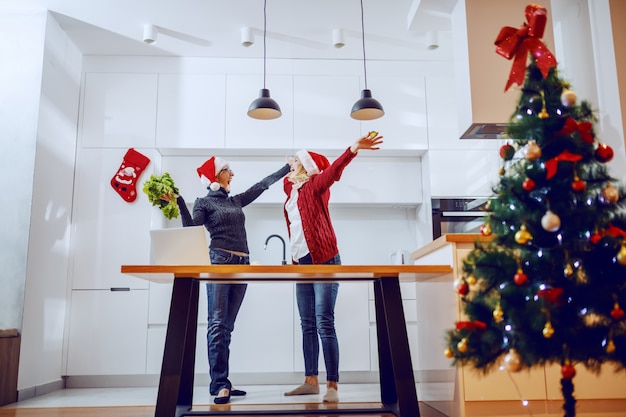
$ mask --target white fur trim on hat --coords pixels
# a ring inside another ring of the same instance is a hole
[[[319,173],[330,166],[328,159],[323,155],[303,149],[295,153],[309,176]]]

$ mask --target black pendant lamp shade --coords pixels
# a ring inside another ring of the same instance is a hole
[[[264,0],[264,21],[263,44],[263,87],[260,91],[259,97],[250,104],[247,115],[252,118],[262,120],[269,120],[277,118],[282,115],[279,105],[270,96],[269,88],[268,90],[265,85],[266,81],[266,29],[267,17],[266,12],[267,0]]]
[[[353,106],[351,112],[351,117],[357,120],[371,120],[379,118],[384,115],[384,111],[380,102],[372,97],[371,90],[365,88],[361,93],[361,97]]]
[[[253,101],[250,105],[247,113],[249,117],[262,120],[269,120],[277,118],[281,116],[281,110],[277,102],[270,97],[269,89],[264,88],[260,90],[259,97]]]
[[[384,111],[382,105],[375,99],[372,96],[371,90],[368,89],[367,84],[366,58],[365,51],[364,19],[363,4],[363,0],[360,1],[361,7],[362,39],[363,59],[365,89],[361,93],[361,97],[353,106],[351,112],[351,118],[358,120],[371,120],[379,118],[384,115]]]

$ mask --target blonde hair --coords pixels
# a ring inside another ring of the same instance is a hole
[[[293,171],[289,173],[288,178],[292,183],[303,183],[307,181],[310,177],[302,165],[300,168],[297,172]]]

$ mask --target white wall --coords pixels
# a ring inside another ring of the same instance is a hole
[[[35,162],[32,203],[30,214],[30,235],[28,245],[28,260],[21,346],[18,390],[27,387],[39,386],[61,380],[63,338],[66,321],[69,253],[73,183],[81,69],[81,54],[55,20],[48,17],[45,29],[46,38],[43,56],[43,66],[35,150],[33,154]]]
[[[0,189],[5,190],[0,196],[0,205],[5,208],[0,220],[0,262],[4,271],[0,275],[0,286],[3,300],[0,304],[0,328],[13,328],[22,329],[22,312],[26,271],[30,214],[33,188],[33,179],[37,125],[37,119],[42,72],[41,66],[44,44],[45,12],[17,12],[0,14],[0,52],[3,62],[0,66],[0,81],[1,85],[0,104],[0,123],[2,151],[0,155]]]

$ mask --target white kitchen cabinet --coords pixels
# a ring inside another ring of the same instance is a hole
[[[259,96],[259,92],[263,87],[263,77],[259,75],[242,75],[228,74],[226,80],[225,147],[235,149],[291,149],[293,142],[293,77],[289,75],[268,75],[266,79],[266,86],[270,91],[270,95],[279,105],[283,115],[277,119],[267,120],[259,120],[248,117],[247,112],[250,105]]]
[[[67,368],[66,375],[121,375],[144,374],[146,369],[147,314],[148,310],[148,290],[111,291],[107,290],[72,290],[71,297],[69,331],[67,350]]]
[[[132,147],[154,147],[157,103],[157,74],[99,73],[87,73],[85,77],[84,100],[82,107],[82,124],[80,144],[84,147],[117,148]]]
[[[385,115],[378,119],[361,122],[361,134],[365,134],[370,131],[378,131],[385,139],[381,149],[394,150],[420,151],[428,148],[428,139],[426,103],[426,95],[423,76],[390,75],[388,76],[368,76],[368,88],[372,90],[373,97],[379,101],[383,107]],[[353,92],[353,100],[350,105],[349,112],[352,105],[360,96],[360,90]]]
[[[156,146],[161,149],[174,148],[198,149],[207,148],[224,148],[226,85],[226,74],[160,74],[158,82],[158,96],[156,138]]]
[[[75,195],[80,197],[74,198],[72,245],[73,258],[71,275],[73,289],[109,289],[113,287],[140,288],[147,289],[147,281],[121,274],[120,269],[121,264],[140,264],[149,263],[150,242],[149,237],[151,206],[146,196],[141,190],[142,185],[149,177],[154,164],[150,163],[137,181],[137,199],[129,204],[111,187],[110,180],[117,173],[127,149],[82,149],[77,160],[75,187]],[[153,160],[156,153],[152,150],[136,149]]]
[[[331,193],[331,203],[336,204],[388,204],[402,206],[413,206],[422,203],[422,189],[421,160],[417,157],[382,157],[376,156],[370,151],[360,151],[359,155],[354,159],[344,171],[341,180],[333,185]]]
[[[368,308],[368,289],[372,284],[368,282],[354,283],[340,282],[335,308],[335,324],[339,347],[340,356],[339,365],[339,373],[346,371],[370,371],[370,338]],[[295,371],[304,373],[304,362],[302,350],[302,335],[299,314],[296,306],[293,313],[294,317],[293,325],[295,336],[294,340],[295,354]],[[320,339],[319,372],[325,371],[322,348]],[[295,298],[295,286],[294,288],[294,300]]]
[[[499,182],[499,170],[502,165],[502,160],[497,149],[491,150],[449,150],[429,150],[427,156],[430,169],[430,180],[431,196],[435,198],[452,197],[462,197],[466,198],[491,196],[493,194],[492,187]]]
[[[355,96],[359,94],[359,76],[340,76],[336,75],[318,76],[294,76],[294,146],[295,150],[304,149],[342,149],[352,144],[360,136],[360,122],[349,117]]]
[[[294,352],[293,333],[293,315],[294,303],[292,283],[275,283],[271,284],[249,284],[244,300],[236,321],[231,343],[230,372],[251,373],[292,372]],[[169,313],[172,284],[150,284],[149,325],[147,355],[147,373],[159,373],[162,361],[166,329]],[[199,291],[198,322],[195,373],[208,373],[206,338],[207,318],[206,283],[201,281]],[[250,341],[257,341],[251,346]]]
[[[361,151],[359,155],[345,168],[341,180],[333,185],[331,191],[331,204],[348,204],[414,206],[422,202],[421,158],[417,157],[389,157],[377,156],[371,151]],[[242,192],[266,176],[279,169],[285,162],[285,156],[225,156],[235,174],[231,187],[231,195]],[[199,181],[196,170],[207,158],[206,156],[198,157],[187,157],[165,156],[162,160],[162,170],[171,174],[187,203],[193,203],[196,197],[207,195],[206,189]],[[281,179],[263,193],[253,204],[284,204],[285,198]],[[328,152],[324,151],[332,163],[343,150],[335,150]],[[389,182],[390,175],[401,180]]]

